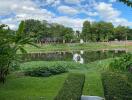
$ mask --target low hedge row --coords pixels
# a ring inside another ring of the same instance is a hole
[[[55,98],[54,100],[80,100],[82,93],[82,91],[85,79],[85,75],[83,74],[79,74],[71,73],[73,74],[69,74],[63,85],[63,86],[58,93],[58,94]]]
[[[127,76],[127,75],[119,73],[110,72],[106,72],[102,74],[102,80],[104,89],[104,93],[106,100],[132,100],[132,84],[128,77]]]
[[[53,67],[55,66],[51,67],[39,67],[28,70],[25,71],[25,75],[37,77],[47,77],[53,75],[64,73],[68,71],[66,67],[61,66]]]

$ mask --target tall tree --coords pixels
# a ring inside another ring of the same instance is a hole
[[[122,26],[121,25],[117,26],[114,30],[114,37],[119,40],[126,40],[127,35],[129,30],[128,27]]]
[[[91,25],[89,21],[85,21],[83,24],[82,32],[81,36],[84,40],[86,42],[87,41],[91,41],[91,30],[90,32]]]

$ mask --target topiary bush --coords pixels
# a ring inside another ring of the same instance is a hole
[[[64,73],[69,71],[68,70],[66,67],[60,66],[53,66],[51,67],[39,67],[28,70],[25,71],[25,75],[37,77],[47,77],[53,75]]]
[[[63,85],[63,86],[58,93],[54,100],[80,100],[82,93],[82,91],[85,79],[85,75],[83,74],[75,74],[71,73],[73,74],[69,74]]]
[[[122,74],[111,72],[106,72],[102,74],[102,81],[104,89],[104,93],[106,100],[132,100],[132,85],[131,81],[132,82],[128,77],[126,74]],[[132,78],[132,76],[130,73],[129,76],[130,74]]]

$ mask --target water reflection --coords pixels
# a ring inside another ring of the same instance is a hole
[[[78,62],[82,64],[84,63],[84,59],[82,58],[81,54],[76,53],[74,54],[73,55],[73,60],[76,62]]]
[[[109,58],[118,57],[116,56],[121,56],[121,55],[126,53],[126,51],[122,50],[116,50],[110,51],[106,50],[94,51],[84,51],[82,50],[80,51],[65,52],[61,52],[45,53],[34,53],[26,54],[22,56],[24,62],[25,61],[73,61],[81,63],[87,63],[92,62],[98,60]]]

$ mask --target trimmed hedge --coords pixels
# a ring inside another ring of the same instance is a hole
[[[73,74],[69,74],[63,85],[63,86],[60,91],[59,91],[57,96],[56,96],[54,100],[80,100],[82,93],[84,83],[85,79],[85,75],[83,74],[77,74],[73,73],[75,74],[71,73]]]
[[[68,72],[67,68],[62,66],[53,67],[55,66],[51,67],[42,67],[34,68],[30,70],[26,70],[25,73],[25,75],[29,76],[40,77],[47,77],[53,75],[59,74],[63,73]]]
[[[104,93],[106,100],[132,100],[132,85],[131,80],[128,80],[130,79],[126,76],[128,75],[123,74],[119,73],[121,74],[117,73],[110,72],[106,72],[102,74],[102,80],[104,89]],[[131,76],[132,78],[132,75]]]

